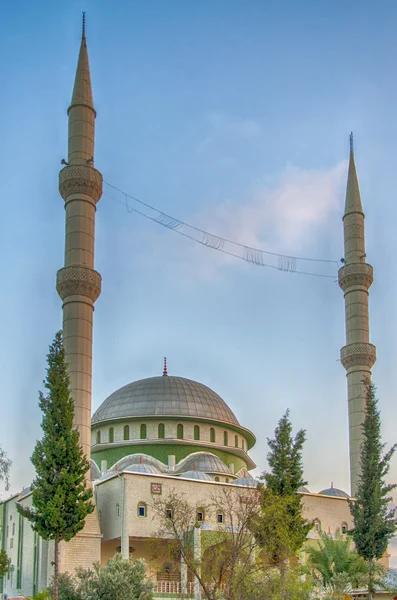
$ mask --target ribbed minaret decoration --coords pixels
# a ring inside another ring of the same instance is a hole
[[[351,494],[354,498],[357,491],[358,479],[360,471],[360,449],[362,437],[362,431],[361,427],[365,413],[365,390],[364,381],[369,379],[371,375],[371,369],[376,360],[376,350],[369,340],[368,292],[373,280],[373,271],[372,266],[366,263],[364,226],[364,219],[355,165],[353,143],[353,134],[350,134],[350,155],[345,207],[343,219],[344,229],[344,265],[339,271],[338,277],[339,285],[344,292],[345,305],[346,344],[341,350],[341,361],[347,373],[349,429]]]
[[[101,276],[94,268],[95,221],[96,204],[102,196],[102,175],[94,167],[94,134],[96,113],[93,104],[85,31],[85,21],[83,16],[83,31],[73,92],[71,104],[68,110],[69,125],[68,146],[68,161],[59,174],[59,191],[65,201],[66,223],[65,256],[65,266],[57,272],[57,290],[63,301],[63,332],[65,349],[69,370],[71,392],[75,405],[75,423],[79,431],[81,444],[88,460],[90,457],[91,421],[92,342],[94,303],[101,291]]]
[[[69,125],[68,146],[68,161],[62,161],[66,166],[59,173],[59,191],[65,202],[66,223],[65,266],[58,271],[56,287],[63,302],[63,336],[70,380],[70,390],[74,400],[75,424],[79,432],[81,445],[86,456],[90,460],[91,420],[92,351],[93,316],[94,304],[101,291],[101,276],[94,269],[95,214],[96,204],[102,196],[102,176],[94,167],[94,124],[96,115],[93,104],[85,31],[85,19],[83,14],[83,31],[71,104],[68,110]],[[78,567],[91,567],[94,562],[101,562],[101,536],[97,510],[86,518],[85,527],[68,543],[62,542],[60,552],[60,571],[72,572]],[[91,476],[88,470],[87,479]]]

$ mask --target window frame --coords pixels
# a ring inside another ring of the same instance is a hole
[[[108,436],[109,443],[113,443],[114,441],[114,427],[109,427]]]
[[[158,426],[158,439],[165,439],[165,424],[163,423],[159,423]]]
[[[216,443],[216,433],[215,428],[211,427],[210,430],[210,442],[212,443]]]
[[[137,514],[138,518],[146,518],[147,516],[147,505],[145,502],[141,501],[137,503]],[[145,514],[140,514],[141,509],[143,509],[143,513]]]
[[[199,425],[194,425],[194,436],[193,436],[195,441],[199,441],[200,439],[200,429]]]
[[[127,423],[127,425],[124,425],[123,430],[123,440],[125,441],[129,441],[130,439],[130,427]]]
[[[147,439],[147,426],[145,423],[141,423],[140,428],[140,439],[143,440]]]

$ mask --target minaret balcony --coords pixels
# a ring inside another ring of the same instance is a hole
[[[94,303],[99,296],[101,291],[101,275],[96,271],[88,267],[80,265],[73,265],[60,269],[57,273],[57,277],[56,288],[58,293],[62,300],[70,296],[84,296],[90,298]]]
[[[373,281],[373,269],[371,265],[364,262],[362,263],[353,263],[345,265],[338,271],[338,282],[341,289],[345,291],[349,288],[358,286],[366,288],[368,290]]]
[[[101,173],[93,167],[88,165],[68,165],[59,172],[59,190],[61,195],[65,201],[72,195],[82,195],[89,196],[96,204],[102,196],[102,189],[103,179]]]
[[[359,343],[349,344],[343,347],[340,352],[340,359],[343,366],[347,370],[354,367],[365,367],[370,369],[376,361],[376,347],[372,344],[362,342],[364,343]]]

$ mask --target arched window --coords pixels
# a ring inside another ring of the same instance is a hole
[[[96,443],[99,444],[101,443],[101,432],[102,431],[98,430],[96,432]]]
[[[228,446],[228,432],[226,431],[224,431],[224,446]]]
[[[115,428],[111,427],[109,429],[109,443],[115,442],[114,441],[114,429]]]
[[[216,439],[215,433],[215,429],[211,427],[210,430],[210,442],[215,443]]]
[[[204,522],[205,518],[205,514],[203,509],[201,508],[200,507],[197,511],[197,522]]]
[[[238,448],[238,435],[235,435],[235,447]]]
[[[314,523],[314,530],[316,533],[320,533],[321,531],[321,523],[319,519],[315,519],[313,523]]]
[[[195,425],[194,428],[194,440],[200,440],[200,427],[197,425]]]
[[[128,425],[125,425],[124,428],[123,432],[123,436],[124,440],[129,440],[130,438],[130,429]]]
[[[177,439],[183,439],[184,437],[184,429],[182,424],[178,424],[177,427]]]
[[[120,506],[117,502],[116,507],[116,516],[119,517],[120,517]]]
[[[146,424],[141,424],[140,427],[140,439],[146,439],[147,437],[147,428]]]
[[[245,442],[243,438],[241,443],[242,447],[242,450],[245,451]]]
[[[160,423],[158,426],[158,438],[160,439],[164,439],[165,437],[165,427],[164,423]]]
[[[341,533],[343,534],[347,534],[348,532],[348,526],[346,522],[343,522],[341,525]]]
[[[138,510],[138,517],[146,517],[147,515],[147,507],[146,503],[142,502],[138,503],[137,512]]]
[[[217,482],[221,481],[219,479],[219,476],[215,476],[215,481]]]
[[[227,483],[229,483],[229,479],[227,476],[225,479],[226,484]]]

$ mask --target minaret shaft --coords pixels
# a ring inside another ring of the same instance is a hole
[[[68,165],[60,171],[59,182],[60,192],[65,201],[66,224],[65,231],[65,266],[57,273],[57,290],[63,301],[63,336],[70,380],[70,388],[75,407],[75,423],[79,431],[81,444],[88,459],[90,458],[91,434],[92,353],[94,303],[101,292],[101,277],[94,269],[95,231],[95,219],[96,205],[102,194],[102,176],[93,166],[94,157],[95,111],[93,105],[86,41],[83,34],[80,51],[71,105],[68,110],[69,126],[68,149]]]
[[[365,414],[365,404],[366,394],[365,381],[369,380],[371,375],[371,369],[376,359],[376,351],[374,346],[369,343],[369,327],[368,292],[373,280],[373,271],[371,266],[365,262],[365,256],[364,215],[362,209],[353,153],[351,149],[346,197],[345,214],[343,218],[344,226],[344,265],[339,271],[339,284],[344,292],[345,306],[346,345],[341,350],[341,361],[347,372],[350,462],[351,494],[356,495],[360,472],[360,452],[362,437],[362,424]]]

